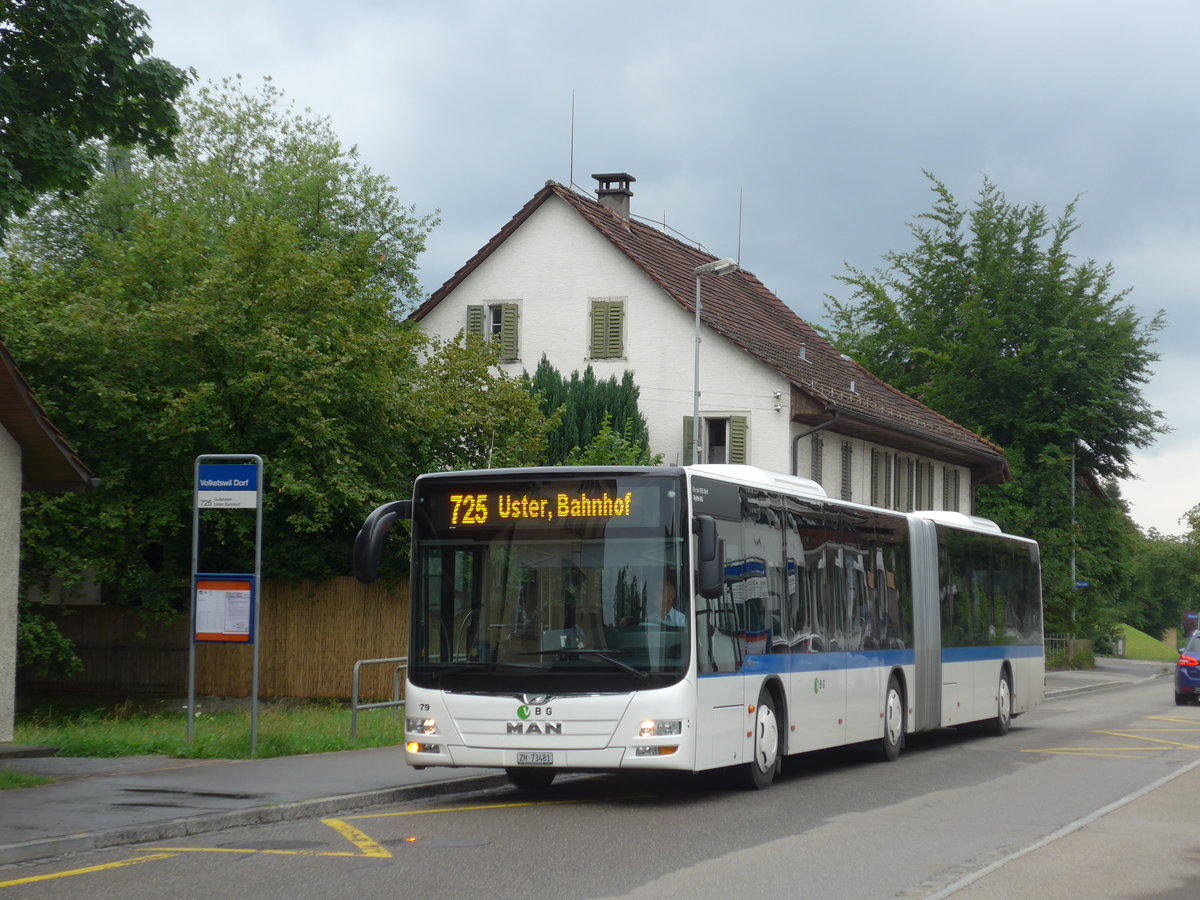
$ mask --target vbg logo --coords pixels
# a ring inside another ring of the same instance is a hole
[[[531,706],[527,704],[523,704],[517,707],[517,714],[520,721],[507,723],[507,734],[562,734],[562,723],[529,721],[533,717],[548,717],[552,715],[552,706]]]

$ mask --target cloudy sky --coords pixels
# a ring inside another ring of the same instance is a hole
[[[1197,414],[1200,232],[1197,174],[1200,4],[1185,0],[1137,4],[1107,0],[863,0],[847,3],[537,0],[342,0],[335,4],[308,0],[132,0],[149,14],[155,53],[212,81],[239,73],[253,82],[268,74],[298,105],[330,118],[337,133],[396,186],[401,200],[442,217],[420,266],[424,290],[434,291],[549,179],[593,189],[592,173],[625,171],[636,177],[633,213],[662,221],[718,256],[735,256],[800,315],[819,324],[827,293],[846,296],[836,278],[846,263],[871,270],[886,252],[911,246],[907,224],[932,204],[926,169],[968,205],[987,175],[1015,202],[1044,204],[1054,215],[1078,197],[1075,255],[1114,264],[1117,284],[1146,319],[1164,309],[1158,364],[1144,393],[1173,431],[1135,457],[1139,478],[1122,485],[1139,525],[1175,535],[1181,515],[1200,501],[1200,418]]]

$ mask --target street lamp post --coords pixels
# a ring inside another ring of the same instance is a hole
[[[721,275],[733,273],[739,268],[738,263],[731,259],[726,258],[707,263],[695,268],[695,340],[694,363],[694,380],[692,454],[692,464],[700,462],[700,428],[699,415],[700,393],[700,355],[701,333],[701,276],[705,274],[716,274]]]

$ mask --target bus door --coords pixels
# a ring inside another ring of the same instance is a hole
[[[846,713],[846,654],[842,646],[845,632],[843,558],[838,544],[839,524],[836,509],[822,502],[789,498],[787,502],[786,550],[789,573],[790,609],[793,619],[789,684],[791,723],[797,727],[788,740],[790,753],[838,745],[844,741]]]
[[[697,593],[694,598],[697,671],[697,704],[698,730],[696,767],[700,769],[732,765],[742,762],[741,755],[743,724],[744,679],[741,675],[743,657],[737,635],[738,623],[731,594],[726,590],[721,597],[712,599],[703,598]]]

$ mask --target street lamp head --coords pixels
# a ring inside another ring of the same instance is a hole
[[[699,276],[705,274],[713,274],[722,275],[731,273],[738,270],[739,266],[737,262],[728,258],[716,260],[694,268],[694,275]]]

